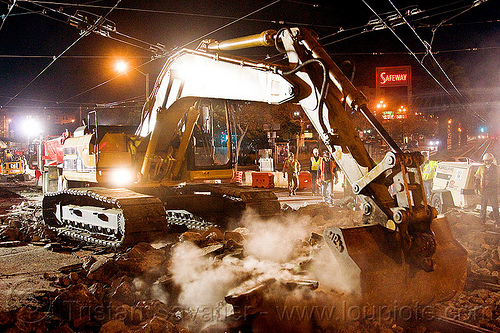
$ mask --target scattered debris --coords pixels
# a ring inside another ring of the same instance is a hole
[[[296,210],[286,209],[282,220],[268,222],[248,221],[244,227],[225,231],[215,228],[202,232],[188,231],[178,235],[177,239],[154,244],[140,243],[128,249],[112,251],[94,246],[76,245],[59,237],[43,224],[40,207],[35,201],[24,202],[10,207],[3,216],[0,226],[0,247],[29,246],[45,251],[69,253],[81,259],[81,263],[62,266],[56,271],[45,272],[42,277],[55,289],[33,293],[37,306],[24,306],[0,313],[0,330],[11,332],[179,332],[271,331],[279,327],[281,332],[404,332],[406,323],[401,323],[392,315],[374,318],[341,314],[337,311],[355,298],[348,289],[334,288],[338,278],[330,265],[324,265],[325,245],[322,234],[326,225],[348,226],[362,219],[356,201],[347,199],[332,207],[322,204],[309,205]],[[450,224],[457,237],[469,252],[469,274],[492,284],[498,283],[500,269],[500,236],[489,226],[482,225],[474,214],[457,210],[447,213]],[[434,305],[433,312],[493,330],[500,330],[500,289],[495,291],[475,288],[461,293],[452,300]],[[410,329],[427,332],[421,323]]]

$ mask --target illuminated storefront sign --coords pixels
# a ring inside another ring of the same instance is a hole
[[[397,111],[399,112],[389,111],[383,111],[382,114],[382,119],[386,120],[399,119],[407,119],[407,115],[404,113]]]
[[[376,67],[376,82],[377,88],[392,87],[411,86],[411,66],[396,66],[394,67]]]

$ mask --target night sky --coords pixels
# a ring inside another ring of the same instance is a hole
[[[306,26],[316,31],[325,47],[335,61],[349,60],[356,66],[355,85],[375,87],[375,67],[398,65],[411,65],[415,76],[414,94],[425,94],[430,78],[402,44],[388,29],[376,30],[368,22],[376,17],[362,0],[328,1],[301,0],[297,1],[209,1],[144,1],[123,0],[110,12],[116,1],[18,1],[8,16],[10,0],[0,0],[0,13],[4,22],[0,32],[0,111],[14,118],[20,115],[48,112],[54,110],[72,113],[80,107],[90,108],[98,104],[144,101],[145,76],[135,71],[119,77],[113,69],[116,58],[125,58],[141,70],[151,75],[151,87],[165,60],[163,56],[151,62],[153,53],[148,50],[149,45],[162,44],[167,53],[180,46],[197,47],[201,37],[219,40],[257,33],[269,29],[279,29],[284,26]],[[435,33],[431,47],[438,61],[452,62],[464,70],[457,78],[456,85],[477,113],[489,120],[494,119],[500,108],[500,1],[391,1],[402,13],[419,8],[422,12],[406,17],[422,40],[431,43],[433,26]],[[70,48],[80,37],[80,30],[67,24],[69,15],[74,15],[77,10],[97,15],[105,15],[117,28],[108,38],[93,33],[82,38]],[[399,25],[393,29],[420,60],[425,49],[407,25]],[[383,19],[395,13],[390,0],[365,0]],[[260,59],[277,54],[273,49],[245,50],[243,56]],[[67,48],[67,52],[44,71],[49,64]]]

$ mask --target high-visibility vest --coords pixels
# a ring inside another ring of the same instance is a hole
[[[298,175],[300,172],[301,166],[298,160],[294,160],[290,161],[289,159],[285,161],[284,166],[284,173],[285,171],[288,175],[292,175],[294,174]]]
[[[428,161],[423,165],[422,174],[422,178],[424,181],[428,180],[432,180],[434,178],[437,168],[438,161]]]
[[[318,170],[322,160],[322,158],[318,156],[317,160],[316,157],[313,156],[310,158],[311,162],[311,166],[310,170],[312,171],[316,171]]]
[[[475,174],[475,177],[479,179],[480,181],[480,189],[484,189],[485,187],[496,188],[498,187],[498,183],[500,178],[499,171],[500,173],[500,167],[494,164],[493,165],[492,164],[488,170],[485,165],[481,165],[478,169]]]

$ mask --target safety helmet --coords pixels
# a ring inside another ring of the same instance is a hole
[[[489,160],[494,160],[494,155],[490,153],[485,153],[483,156],[482,160],[484,161]]]
[[[313,154],[318,154],[319,153],[319,149],[318,148],[314,148],[313,150]]]

